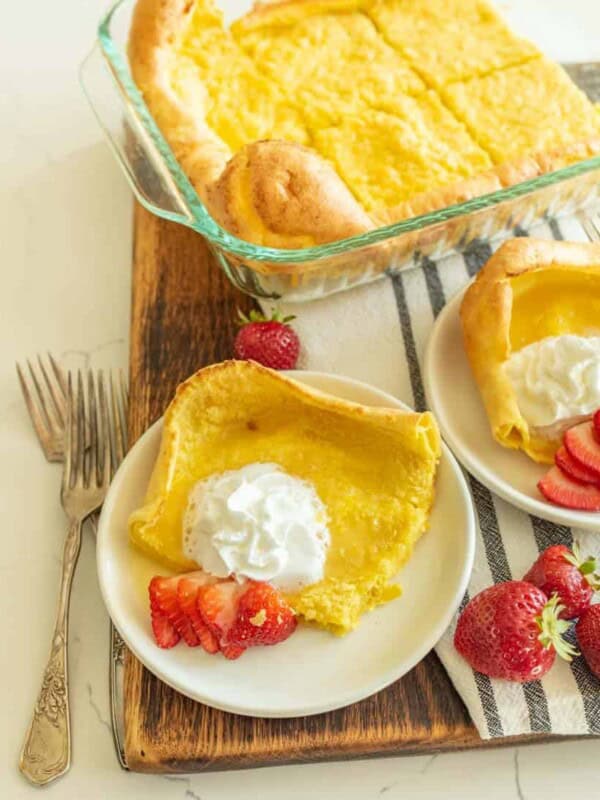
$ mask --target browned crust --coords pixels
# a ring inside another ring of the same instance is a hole
[[[359,421],[365,418],[376,421],[380,429],[396,431],[406,425],[421,427],[426,434],[432,453],[438,458],[441,453],[441,442],[436,420],[431,412],[420,412],[380,406],[365,405],[341,398],[302,383],[277,371],[250,360],[228,360],[199,369],[177,387],[174,398],[165,413],[165,429],[169,428],[172,418],[178,414],[181,405],[187,402],[188,395],[193,395],[199,380],[218,375],[234,376],[229,385],[253,380],[259,374],[272,382],[286,387],[290,395],[311,406]]]
[[[373,215],[380,224],[389,224],[470,200],[512,186],[592,157],[600,152],[600,137],[594,137],[583,141],[572,143],[548,152],[537,152],[514,162],[507,162],[459,182],[433,190],[422,192],[396,206],[380,211]]]
[[[433,190],[422,192],[395,206],[376,212],[377,219],[383,224],[389,224],[423,214],[431,212],[499,190],[503,188],[500,178],[495,170],[490,170],[459,182]]]
[[[207,204],[218,222],[241,238],[250,239],[264,245],[299,248],[346,238],[373,229],[375,225],[350,192],[333,167],[316,153],[308,148],[281,140],[269,140],[250,144],[237,153],[229,162],[221,177],[208,190]]]
[[[240,238],[260,245],[284,248],[302,248],[338,240],[491,193],[588,158],[600,152],[600,137],[570,144],[550,152],[533,154],[517,161],[503,164],[459,182],[418,194],[397,205],[368,214],[351,193],[332,165],[318,154],[300,145],[276,140],[252,143],[234,155],[206,122],[204,85],[192,68],[185,82],[182,100],[172,91],[167,79],[174,40],[184,30],[193,7],[193,0],[137,0],[130,34],[129,55],[134,79],[178,160],[216,221]],[[314,5],[316,10],[365,8],[369,0],[276,0],[259,4],[238,24],[251,28],[287,17],[296,7]],[[273,271],[280,271],[280,267],[273,264]],[[266,263],[262,271],[271,271]]]
[[[510,333],[512,310],[512,297],[511,278],[530,271],[550,270],[558,267],[579,270],[600,267],[600,244],[552,241],[527,238],[517,238],[505,242],[489,260],[465,294],[460,311],[465,349],[486,410],[494,437],[501,445],[524,450],[533,460],[550,463],[560,442],[544,440],[534,436],[519,410],[514,390],[504,371],[504,364],[511,352]]]
[[[172,44],[185,28],[194,5],[192,0],[138,0],[134,10],[130,32],[128,53],[133,77],[158,125],[166,137],[175,155],[204,201],[206,186],[220,175],[231,155],[229,148],[206,123],[205,103],[206,89],[192,72],[188,76],[184,103],[173,91],[168,82],[169,67],[172,59]]]
[[[206,92],[201,80],[190,69],[185,101],[181,101],[169,87],[167,77],[173,42],[184,29],[194,5],[188,0],[137,0],[130,36],[129,55],[133,76],[156,120],[185,171],[211,213],[221,225],[241,238],[262,245],[285,248],[301,248],[342,239],[374,229],[375,224],[354,197],[331,165],[314,151],[288,142],[270,141],[253,143],[233,156],[225,144],[206,123],[204,101]]]
[[[245,360],[229,360],[201,368],[177,387],[174,397],[165,412],[161,447],[147,490],[146,503],[170,486],[172,480],[174,455],[178,440],[177,419],[188,402],[194,398],[199,383],[223,379],[229,388],[235,385],[250,382],[259,376],[275,385],[284,386],[290,395],[304,404],[359,423],[367,419],[381,430],[400,434],[413,428],[421,430],[430,452],[437,462],[441,455],[441,439],[436,419],[431,412],[419,412],[394,408],[365,405],[347,400],[306,385],[253,361]]]

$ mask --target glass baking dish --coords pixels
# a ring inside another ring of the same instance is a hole
[[[237,238],[221,227],[210,215],[175,159],[169,146],[159,130],[132,79],[126,53],[130,20],[135,0],[119,0],[99,24],[97,45],[81,67],[81,79],[85,92],[114,152],[126,175],[138,200],[149,210],[161,217],[190,227],[206,239],[221,267],[236,286],[254,297],[306,301],[347,289],[413,266],[424,256],[436,259],[477,239],[510,236],[516,226],[527,228],[540,218],[567,215],[593,207],[600,198],[600,155],[499,191],[330,244],[292,250],[259,246]]]

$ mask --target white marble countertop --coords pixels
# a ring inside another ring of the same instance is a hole
[[[60,4],[38,1],[7,5],[3,17],[3,43],[0,49],[2,176],[0,188],[3,299],[0,326],[0,438],[3,534],[0,549],[0,606],[3,616],[0,669],[0,796],[9,800],[33,797],[36,791],[17,773],[16,762],[47,654],[58,581],[64,522],[58,498],[60,468],[46,464],[33,436],[17,386],[13,362],[48,348],[71,364],[126,365],[129,308],[131,195],[84,101],[77,79],[77,67],[89,48],[106,0],[63,0]],[[68,775],[43,791],[52,798],[173,798],[205,800],[314,798],[427,798],[434,797],[543,800],[586,785],[587,798],[600,798],[597,741],[572,742],[425,757],[411,757],[176,777],[143,776],[125,773],[116,764],[108,721],[107,662],[108,621],[100,597],[96,577],[93,538],[87,532],[72,595],[71,664],[74,748],[72,769]],[[553,57],[563,60],[600,60],[600,6],[596,0],[516,0],[500,3],[517,27],[537,40]]]

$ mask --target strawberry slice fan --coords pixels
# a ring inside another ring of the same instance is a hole
[[[421,363],[436,316],[453,296],[469,283],[490,257],[495,246],[479,238],[462,252],[438,261],[415,255],[415,269],[308,304],[276,303],[281,318],[295,315],[292,325],[301,342],[301,368],[342,374],[371,384],[394,395],[416,409],[425,411],[426,403]],[[453,644],[459,613],[436,647],[436,651],[463,700],[481,736],[485,739],[523,734],[600,735],[600,682],[592,670],[594,641],[600,640],[597,606],[593,606],[574,623],[553,612],[545,623],[551,630],[567,622],[566,642],[582,653],[568,661],[557,657],[547,674],[521,684],[491,677],[473,669]],[[522,512],[496,496],[472,476],[468,476],[479,524],[475,564],[461,611],[480,591],[507,581],[522,581],[537,556],[551,546],[562,545],[571,549],[577,539],[582,554],[600,556],[600,513],[598,531],[571,529]],[[571,431],[544,483],[548,492],[582,508],[600,508],[600,459],[590,422]],[[560,218],[528,230],[518,228],[515,235],[584,241],[588,238],[577,220]],[[265,318],[271,319],[274,302],[260,301]]]
[[[297,621],[294,613],[280,592],[268,583],[252,581],[240,584],[231,579],[217,579],[199,571],[171,577],[154,576],[149,585],[150,610],[155,641],[159,647],[167,649],[176,646],[181,640],[189,647],[201,646],[210,655],[220,654],[231,661],[240,658],[249,647],[275,645],[287,639],[296,629]]]
[[[569,429],[564,433],[563,446],[556,452],[555,465],[538,483],[539,490],[548,501],[569,508],[583,511],[600,512],[600,409],[594,416],[593,421],[584,422]]]

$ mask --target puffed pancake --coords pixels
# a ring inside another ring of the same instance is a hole
[[[437,466],[441,453],[440,435],[432,414],[363,406],[317,391],[251,361],[230,361],[204,368],[180,385],[165,415],[161,446],[142,507],[131,515],[129,529],[131,541],[146,553],[178,571],[196,569],[199,565],[185,557],[183,546],[183,517],[191,489],[197,481],[251,464],[274,463],[288,473],[313,485],[326,510],[331,538],[322,579],[287,596],[295,612],[307,621],[342,635],[357,626],[363,613],[398,596],[402,591],[394,578],[413,553],[414,545],[426,529],[434,497]]]
[[[213,0],[137,0],[130,31],[129,58],[134,80],[174,154],[212,216],[233,235],[262,246],[301,248],[332,242],[489,193],[600,153],[600,114],[560,67],[545,58],[533,45],[514,35],[486,0],[281,0],[258,4],[228,28]],[[264,263],[263,271],[277,271],[281,265]]]
[[[374,223],[358,203],[333,167],[308,148],[281,140],[266,140],[247,145],[230,160],[219,179],[207,188],[207,203],[215,219],[224,227],[239,237],[265,246],[302,248],[352,236],[375,228]]]
[[[547,428],[529,426],[520,409],[515,389],[505,367],[511,355],[534,343],[547,338],[569,335],[588,337],[600,335],[600,244],[590,244],[518,238],[504,243],[488,261],[466,292],[460,311],[465,349],[487,413],[493,436],[502,446],[522,450],[536,462],[552,463],[554,455],[560,445],[563,429],[559,423]]]

